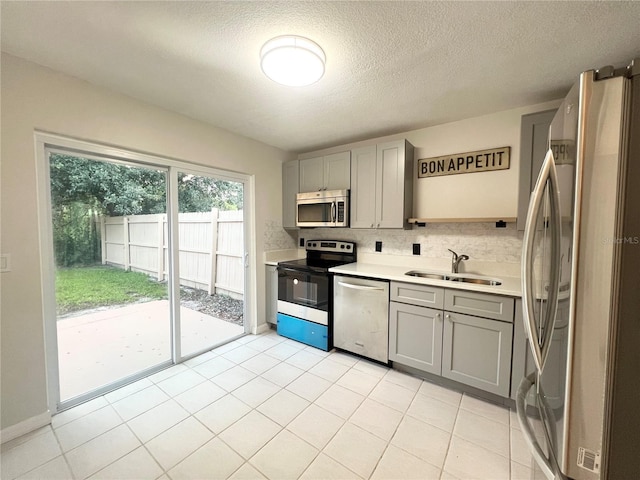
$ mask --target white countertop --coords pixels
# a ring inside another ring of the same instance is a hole
[[[418,268],[412,268],[404,266],[356,262],[332,268],[328,271],[339,274],[374,278],[450,288],[516,297],[521,297],[521,285],[519,277],[515,277],[500,275],[491,275],[489,278],[500,280],[502,284],[497,286],[455,282],[446,280],[438,280],[404,275],[406,272],[414,269],[451,275],[448,271],[432,269]],[[458,276],[473,277],[482,277],[487,278],[487,276],[483,276],[466,273],[462,273]]]
[[[306,250],[302,248],[295,249],[277,250],[264,252],[264,256],[263,260],[265,265],[277,266],[278,262],[283,261],[305,258],[306,254]]]

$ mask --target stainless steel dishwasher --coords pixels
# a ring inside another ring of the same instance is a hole
[[[380,362],[388,363],[388,322],[389,300],[389,283],[385,281],[372,280],[339,275],[334,275],[334,347],[355,353]]]

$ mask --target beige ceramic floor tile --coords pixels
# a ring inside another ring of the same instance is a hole
[[[253,410],[245,416],[221,433],[218,437],[246,459],[250,458],[259,450],[282,429],[279,425],[257,411]]]
[[[357,364],[337,380],[336,384],[344,387],[361,395],[367,396],[380,380],[379,377],[356,369]]]
[[[229,477],[229,480],[266,480],[266,477],[256,470],[250,463],[245,463]]]
[[[458,407],[425,395],[416,395],[411,405],[407,411],[407,415],[413,417],[430,424],[449,432],[453,431],[454,426],[458,412]]]
[[[227,393],[227,395],[209,405],[195,414],[195,417],[212,431],[217,434],[223,431],[242,417],[251,411],[250,407],[232,395]]]
[[[251,458],[250,463],[266,475],[269,479],[297,479],[315,458],[319,452],[313,447],[296,436],[284,429],[269,442],[255,455]]]
[[[413,480],[439,480],[441,472],[440,469],[410,454],[403,450],[390,444],[378,464],[371,478],[373,480],[388,480],[392,479]]]
[[[304,411],[292,422],[286,428],[317,448],[322,449],[343,425],[345,420],[333,414],[314,404],[312,404]]]
[[[154,480],[163,473],[162,469],[144,447],[140,447],[114,462],[90,477],[90,480],[136,479],[137,480]]]
[[[383,378],[377,385],[369,395],[370,398],[399,411],[404,413],[411,403],[415,395],[415,392],[399,385],[385,381]]]
[[[470,442],[480,445],[485,448],[505,457],[509,459],[510,439],[510,434],[508,425],[494,421],[476,414],[468,410],[460,409],[453,432],[453,434]]]
[[[260,405],[257,410],[282,426],[285,426],[289,423],[305,409],[310,405],[308,401],[288,391],[283,389]]]
[[[304,480],[362,480],[360,476],[345,467],[325,454],[320,453],[299,479]]]
[[[19,477],[18,480],[68,480],[73,478],[71,471],[64,457],[63,456],[59,456],[41,466]]]
[[[0,464],[0,477],[3,479],[12,479],[43,465],[53,459],[57,457],[62,453],[54,435],[52,430],[31,438],[27,441],[3,452]]]
[[[451,435],[443,430],[415,419],[411,417],[405,416],[391,441],[392,444],[437,467],[441,468],[444,462]]]
[[[173,400],[169,400],[130,420],[127,424],[140,440],[143,443],[147,442],[158,435],[182,421],[188,417],[189,413]]]
[[[73,473],[76,479],[83,479],[97,472],[103,468],[137,448],[141,445],[136,437],[126,425],[121,425],[69,452],[65,455]]]
[[[315,402],[315,404],[345,419],[349,418],[362,402],[365,397],[361,395],[336,384],[334,384],[321,395]]]
[[[422,383],[418,391],[419,394],[428,396],[452,405],[459,408],[459,406],[463,395],[458,391],[429,382],[425,380]]]
[[[146,443],[147,448],[161,466],[166,470],[171,468],[188,456],[211,439],[215,435],[193,417],[189,417]]]
[[[102,434],[123,423],[120,417],[112,407],[109,405],[102,408],[55,429],[56,435],[64,452],[69,451],[86,442]]]
[[[241,466],[245,460],[220,440],[215,437],[186,458],[171,469],[168,473],[172,480],[218,479],[225,479]]]
[[[461,479],[473,478],[480,480],[504,480],[509,479],[510,473],[509,471],[510,467],[509,460],[504,457],[458,437],[454,435],[452,439],[444,466],[444,470]]]
[[[323,450],[324,453],[364,478],[369,478],[376,466],[386,447],[387,443],[379,438],[352,424],[346,423]]]
[[[349,419],[350,422],[379,437],[388,442],[394,434],[402,418],[402,414],[398,411],[367,398],[363,402]]]

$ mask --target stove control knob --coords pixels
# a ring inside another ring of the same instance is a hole
[[[349,251],[351,249],[351,245],[347,245],[346,249],[347,248]]]
[[[339,247],[342,249],[346,248],[345,247],[345,245],[343,244]]]

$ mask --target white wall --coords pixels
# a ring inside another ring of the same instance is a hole
[[[46,412],[47,406],[40,261],[38,229],[34,129],[55,133],[242,173],[255,176],[255,229],[257,240],[257,259],[263,259],[265,226],[269,222],[281,222],[281,163],[294,157],[289,153],[110,91],[6,54],[2,54],[1,86],[2,156],[0,217],[2,221],[0,238],[2,253],[11,253],[11,272],[1,274],[1,382],[2,398],[0,428],[5,429]],[[258,322],[264,322],[264,269],[257,266]]]
[[[401,138],[405,138],[415,147],[414,178],[414,199],[413,216],[417,218],[505,218],[517,216],[519,164],[520,156],[520,123],[522,115],[559,107],[560,100],[533,105],[441,125],[410,131],[395,135],[333,147],[329,149],[301,154],[300,159],[351,149],[358,146]],[[418,159],[500,147],[511,146],[511,167],[507,170],[452,175],[417,179],[416,167]]]

